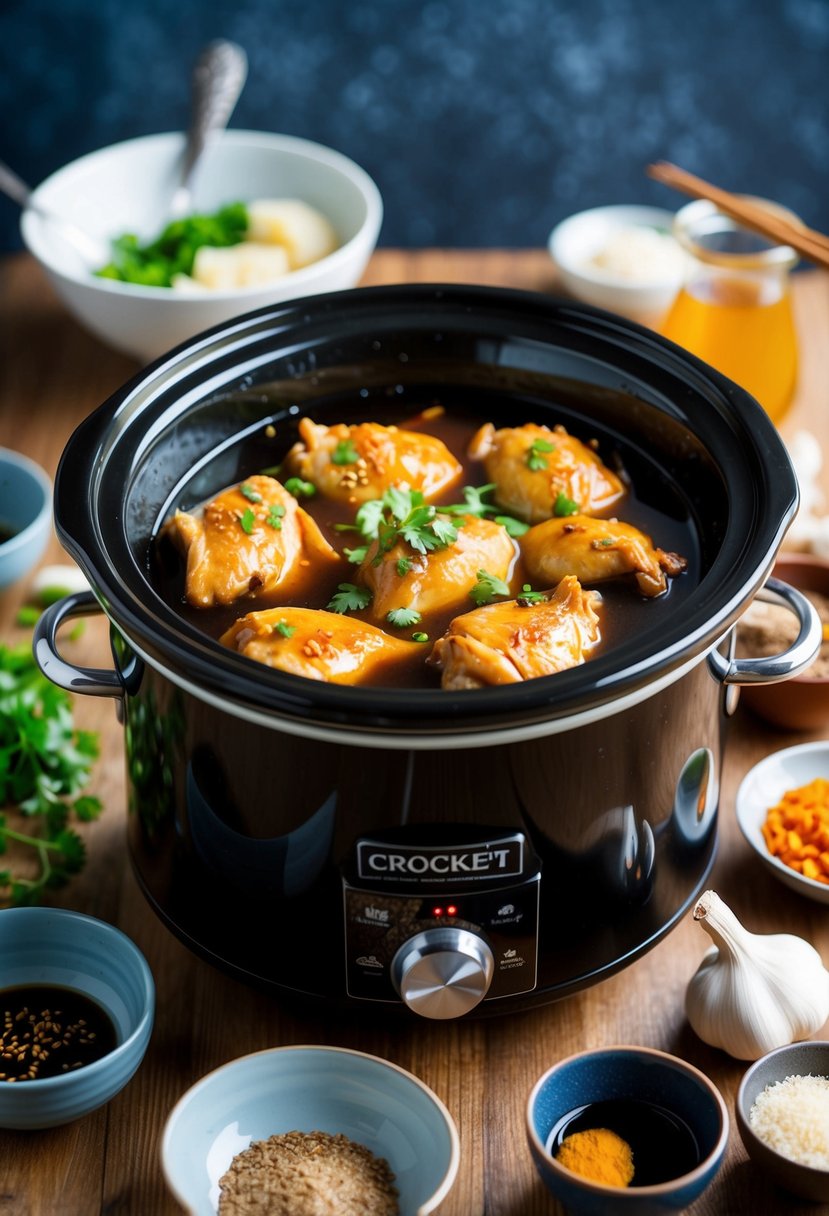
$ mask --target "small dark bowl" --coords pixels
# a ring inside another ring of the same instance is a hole
[[[790,730],[811,731],[822,730],[829,725],[829,677],[816,677],[808,670],[784,682],[767,685],[745,685],[741,691],[741,703],[771,724]],[[829,561],[811,555],[791,553],[780,555],[774,564],[773,576],[807,594],[812,591],[829,598]]]
[[[582,1052],[558,1062],[539,1079],[529,1097],[526,1116],[529,1147],[537,1169],[546,1188],[569,1212],[581,1216],[664,1216],[684,1210],[702,1194],[720,1168],[728,1139],[729,1119],[724,1100],[709,1078],[685,1061],[654,1049],[631,1046],[614,1046]],[[652,1103],[680,1118],[695,1136],[701,1157],[696,1169],[658,1185],[615,1187],[588,1180],[559,1164],[545,1146],[555,1125],[570,1112],[589,1103],[616,1099],[637,1099]]]
[[[767,1145],[753,1130],[749,1121],[751,1109],[759,1094],[768,1086],[794,1075],[829,1076],[829,1041],[808,1041],[780,1047],[755,1062],[744,1075],[737,1096],[735,1107],[736,1120],[744,1146],[753,1163],[779,1186],[802,1198],[817,1202],[829,1202],[829,1171],[804,1165],[789,1159]]]

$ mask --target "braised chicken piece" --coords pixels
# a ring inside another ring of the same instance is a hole
[[[333,563],[341,559],[325,539],[316,523],[277,480],[257,474],[220,494],[196,515],[178,510],[162,531],[186,558],[185,596],[189,604],[202,609],[231,603],[239,597],[270,592],[279,587],[287,587],[299,577],[311,562]]]
[[[569,573],[588,585],[633,574],[642,594],[648,597],[658,596],[667,590],[667,576],[673,577],[685,570],[688,561],[679,555],[656,548],[649,537],[631,525],[615,520],[595,519],[585,515],[573,515],[568,517],[550,519],[531,528],[519,541],[527,572],[532,580],[548,587]]]
[[[253,660],[288,673],[337,684],[357,685],[377,676],[380,670],[411,653],[412,643],[390,637],[377,627],[354,618],[327,611],[285,606],[247,613],[219,638],[222,644]]]
[[[532,523],[547,519],[573,503],[584,515],[600,512],[621,498],[625,492],[624,484],[602,461],[594,450],[569,434],[561,424],[552,429],[534,424],[496,430],[492,423],[486,423],[473,437],[469,450],[470,458],[483,460],[488,482],[496,484],[495,499],[505,510]]]
[[[384,621],[391,610],[410,609],[424,616],[435,610],[459,608],[467,602],[470,590],[476,583],[478,570],[483,569],[500,579],[507,580],[517,555],[516,545],[501,525],[475,516],[464,516],[455,541],[446,547],[424,554],[417,553],[404,541],[399,541],[374,564],[378,548],[377,541],[371,545],[359,569],[358,580],[373,592],[371,611],[375,620]],[[460,526],[461,520],[455,519],[455,524]]]
[[[595,605],[601,600],[596,592],[584,591],[575,577],[567,575],[545,598],[539,600],[517,599],[483,606],[453,620],[444,636],[436,642],[428,661],[442,670],[441,687],[450,690],[470,689],[517,682],[555,673],[583,663],[586,654],[600,639],[600,624]]]
[[[303,417],[297,426],[302,440],[293,446],[286,457],[285,466],[291,473],[313,483],[326,498],[349,502],[362,502],[380,498],[392,484],[419,491],[429,500],[458,479],[462,470],[460,464],[441,440],[434,436],[369,422],[355,425],[338,424],[328,427]]]

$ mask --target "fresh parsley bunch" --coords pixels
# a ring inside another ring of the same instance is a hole
[[[0,901],[18,906],[36,904],[46,890],[58,888],[83,867],[85,860],[85,844],[69,821],[86,822],[95,819],[102,809],[98,798],[82,794],[99,751],[99,741],[96,733],[75,729],[69,695],[52,684],[37,668],[28,643],[15,647],[0,646],[0,806],[15,805],[32,826],[24,832],[10,826],[6,815],[0,813],[0,854],[5,853],[10,840],[34,850],[40,863],[40,875],[32,879],[14,875],[10,869],[0,869]]]

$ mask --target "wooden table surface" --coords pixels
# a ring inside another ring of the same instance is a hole
[[[685,986],[710,942],[689,916],[653,951],[608,981],[560,1002],[507,1018],[439,1024],[417,1020],[387,1027],[367,1020],[358,1026],[299,1016],[196,959],[163,927],[144,901],[128,864],[125,843],[125,801],[121,732],[111,702],[79,697],[74,704],[78,725],[101,732],[103,746],[90,791],[102,796],[106,812],[85,833],[90,858],[83,874],[54,898],[54,903],[100,917],[122,928],[142,949],[155,976],[158,999],[156,1026],[144,1063],[131,1083],[106,1107],[64,1128],[32,1133],[0,1133],[0,1216],[172,1215],[180,1210],[166,1190],[159,1163],[160,1135],[166,1116],[180,1095],[203,1074],[230,1059],[269,1046],[310,1043],[348,1046],[381,1055],[416,1073],[445,1100],[461,1132],[461,1164],[455,1185],[439,1216],[549,1216],[560,1211],[536,1177],[525,1141],[524,1107],[534,1080],[556,1060],[580,1048],[616,1043],[642,1044],[678,1053],[710,1075],[732,1105],[745,1066],[699,1042],[682,1014]],[[53,474],[61,451],[74,426],[137,370],[133,361],[102,346],[68,317],[35,264],[23,253],[0,262],[0,444],[28,453]],[[829,965],[829,911],[767,877],[740,836],[734,816],[735,791],[743,775],[762,755],[810,736],[778,733],[739,709],[730,734],[721,787],[720,850],[711,884],[754,932],[794,932],[813,942]],[[550,263],[543,251],[385,251],[376,253],[363,282],[443,281],[509,285],[543,291],[555,289]],[[826,372],[829,337],[829,275],[811,271],[796,275],[795,300],[802,353],[801,381],[795,403],[782,428],[785,436],[804,426],[829,450],[829,407]],[[726,1161],[715,1182],[691,1210],[696,1215],[828,1212],[772,1191],[752,1172],[733,1122]],[[93,620],[73,654],[89,665],[110,666],[104,621]],[[26,587],[18,584],[0,594],[0,635],[6,641],[23,641],[27,634],[13,623]],[[43,562],[62,560],[54,539]]]

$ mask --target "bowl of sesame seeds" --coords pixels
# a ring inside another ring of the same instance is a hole
[[[171,1191],[192,1216],[316,1216],[323,1212],[336,1212],[338,1216],[425,1216],[439,1206],[453,1185],[459,1164],[459,1137],[453,1120],[440,1098],[417,1077],[389,1060],[346,1048],[307,1045],[273,1048],[237,1058],[201,1078],[179,1100],[166,1122],[161,1145],[162,1168]]]
[[[154,1017],[155,991],[151,972],[141,952],[127,936],[106,922],[64,909],[32,907],[6,909],[0,916],[0,1128],[22,1130],[53,1127],[78,1119],[108,1102],[127,1084],[141,1063],[149,1041]]]

